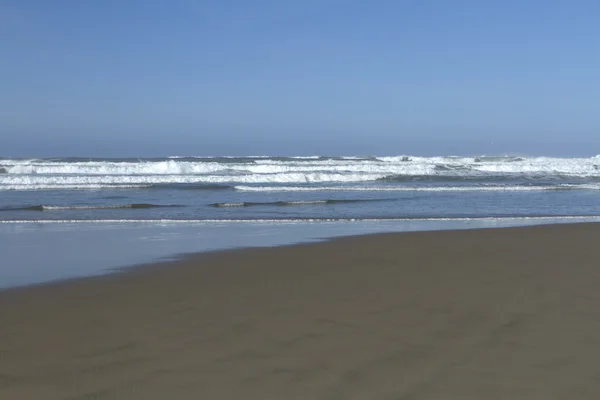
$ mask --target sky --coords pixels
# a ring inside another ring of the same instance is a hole
[[[600,153],[600,2],[576,0],[533,1],[427,0],[89,0],[0,0],[0,156],[38,157],[65,156],[274,155],[414,154],[425,155],[519,154],[569,156],[592,156]]]

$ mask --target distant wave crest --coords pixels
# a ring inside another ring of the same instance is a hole
[[[59,190],[64,189],[149,188],[200,190],[230,189],[234,186],[245,185],[286,185],[332,183],[344,184],[377,181],[400,182],[415,180],[428,181],[478,180],[489,181],[519,178],[534,180],[571,179],[592,179],[600,177],[600,158],[503,157],[482,156],[476,157],[420,157],[403,155],[387,157],[326,157],[320,156],[294,157],[192,157],[153,159],[60,159],[31,159],[27,160],[7,159],[0,160],[0,190]]]

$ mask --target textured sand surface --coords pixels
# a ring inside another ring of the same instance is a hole
[[[0,292],[0,399],[332,399],[600,399],[600,224],[581,224],[469,231],[406,233],[344,238],[329,242],[267,249],[253,249],[198,255],[181,262],[145,267],[121,274]]]

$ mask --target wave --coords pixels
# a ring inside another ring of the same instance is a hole
[[[73,184],[64,182],[60,184],[24,184],[0,185],[0,190],[89,190],[112,189],[149,189],[172,190],[233,190],[235,186],[222,184],[197,184],[175,183],[153,184],[144,183],[138,184],[86,183],[77,183]]]
[[[157,175],[135,176],[118,176],[110,175],[104,176],[72,175],[68,176],[60,175],[43,176],[37,175],[7,175],[0,177],[0,189],[13,189],[29,187],[34,188],[46,187],[63,188],[95,188],[111,186],[116,187],[133,187],[154,186],[162,184],[185,184],[189,185],[204,184],[262,183],[312,183],[329,182],[334,183],[370,181],[382,178],[386,174],[350,173],[321,173],[317,172],[311,173],[292,172],[292,173],[228,175]]]
[[[483,156],[477,157],[424,157],[404,156],[382,157],[222,157],[150,159],[141,160],[123,159],[119,160],[79,159],[18,160],[12,159],[1,159],[0,190],[99,189],[174,185],[173,188],[190,189],[218,189],[222,186],[253,184],[356,183],[383,180],[391,182],[473,180],[489,181],[515,179],[537,180],[574,179],[600,179],[600,158],[498,157]]]
[[[509,185],[487,186],[422,186],[418,187],[400,186],[249,186],[243,185],[235,186],[235,190],[250,192],[306,192],[323,191],[346,192],[364,191],[401,192],[504,192],[508,191],[513,192],[544,191],[567,190],[600,190],[600,184],[563,184],[561,185]]]
[[[525,159],[521,157],[503,156],[505,157],[486,156],[482,156],[480,157],[476,157],[472,160],[477,163],[484,162],[515,162],[524,161]]]
[[[476,183],[499,182],[506,182],[511,181],[517,184],[522,183],[534,184],[546,181],[552,182],[563,181],[591,181],[600,179],[600,177],[592,176],[585,178],[559,174],[540,174],[530,173],[526,174],[500,173],[496,174],[492,173],[473,172],[466,174],[447,174],[425,175],[392,175],[377,179],[377,181],[388,182],[461,182]],[[444,169],[449,172],[452,169]],[[453,171],[460,170],[458,168]]]
[[[312,223],[335,222],[392,222],[415,221],[483,221],[497,222],[508,221],[546,221],[550,222],[561,221],[600,222],[600,215],[582,215],[578,216],[568,215],[517,215],[515,216],[480,216],[476,217],[454,216],[404,217],[393,217],[317,218],[310,217],[302,218],[277,218],[213,219],[102,219],[65,219],[59,220],[55,219],[15,220],[0,220],[0,224],[115,224],[128,224],[133,223],[137,224],[141,223],[150,224],[198,224],[221,223],[252,223],[256,224],[261,223]]]
[[[115,189],[133,188],[166,187],[186,189],[205,190],[212,190],[225,189],[229,186],[238,186],[246,184],[267,184],[271,185],[284,184],[328,184],[351,183],[365,183],[377,181],[406,182],[413,180],[413,176],[376,174],[332,173],[287,173],[263,175],[250,174],[236,177],[219,175],[185,176],[178,175],[174,176],[60,176],[41,177],[37,176],[7,176],[0,176],[0,190],[100,189],[110,188]],[[431,178],[430,181],[476,181],[487,182],[509,180],[509,177],[494,176],[494,178],[485,179],[470,177],[445,177],[438,179]],[[522,179],[527,181],[560,180],[567,180],[568,178],[557,175],[553,177],[542,176],[518,177],[511,176],[510,179]],[[418,174],[416,179],[429,180]],[[402,191],[402,186],[397,189]]]
[[[235,186],[220,184],[190,184],[180,183],[182,184],[175,183],[171,184],[167,183],[165,184],[157,184],[149,186],[147,188],[156,189],[161,189],[184,190],[233,190]]]
[[[587,174],[598,170],[600,161],[598,158],[554,158],[542,157],[532,158],[510,157],[424,157],[397,156],[391,157],[267,157],[260,158],[240,157],[158,159],[136,160],[118,160],[66,161],[61,159],[37,160],[2,160],[1,166],[5,169],[7,174],[16,174],[111,175],[164,175],[228,173],[243,173],[266,174],[296,172],[353,172],[395,174],[413,174],[425,171],[430,173],[461,170],[488,171],[501,171],[507,173],[524,173],[537,172],[549,174],[560,172],[568,174]]]
[[[82,184],[27,184],[23,183],[17,184],[8,184],[4,185],[0,183],[0,190],[16,190],[14,191],[27,190],[91,190],[114,189],[133,189],[150,188],[154,185],[148,184],[105,184],[101,183],[93,184],[95,183],[89,184],[84,183]]]
[[[449,182],[472,181],[483,182],[506,181],[518,179],[527,180],[543,179],[545,177],[524,177],[509,175],[495,175],[473,174],[467,175],[390,175],[377,179],[377,181],[386,182]]]
[[[252,207],[253,206],[296,206],[319,205],[346,204],[368,202],[373,202],[393,200],[394,199],[327,199],[323,200],[311,200],[289,201],[259,202],[235,202],[213,203],[208,205],[210,206],[220,208]]]
[[[0,208],[0,211],[53,211],[76,210],[98,210],[121,209],[138,209],[163,208],[184,207],[181,205],[161,205],[145,203],[131,203],[133,204],[111,205],[95,205],[73,206],[64,206],[44,205],[22,206]]]
[[[369,185],[360,186],[356,185],[352,186],[345,185],[335,186],[316,186],[312,185],[302,186],[292,186],[278,185],[276,181],[273,185],[258,185],[254,186],[246,185],[206,185],[184,184],[131,184],[127,185],[111,184],[102,184],[68,183],[43,185],[45,184],[34,184],[0,185],[0,190],[30,191],[43,190],[98,190],[155,189],[160,190],[164,189],[185,190],[231,190],[253,192],[317,192],[322,191],[335,192],[375,191],[396,192],[474,192],[495,191],[499,192],[506,191],[543,191],[566,190],[600,190],[600,184],[521,184],[491,185],[479,184],[467,186],[405,186],[397,185],[379,186]],[[397,179],[389,182],[411,182],[412,180],[405,180]],[[338,182],[324,181],[319,183],[329,184]],[[433,180],[422,179],[426,182],[437,182]],[[462,181],[449,179],[445,182]]]

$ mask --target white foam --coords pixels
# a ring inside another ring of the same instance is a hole
[[[73,185],[55,184],[14,184],[2,185],[0,182],[0,190],[61,190],[65,189],[74,190],[89,190],[112,189],[146,188],[152,186],[148,184],[135,184],[131,185],[113,184],[77,184]]]
[[[579,185],[571,184],[565,184],[553,186],[530,186],[526,185],[504,186],[440,186],[422,187],[394,186],[249,186],[241,185],[233,187],[237,190],[252,192],[301,192],[305,191],[309,192],[316,191],[379,191],[402,192],[502,192],[506,192],[567,190],[600,190],[600,184],[583,184]]]
[[[9,189],[16,188],[52,186],[66,188],[97,187],[116,186],[120,185],[137,186],[174,183],[183,184],[218,183],[315,183],[330,182],[335,183],[369,181],[384,178],[386,174],[348,173],[311,173],[289,172],[291,173],[269,174],[221,175],[108,175],[101,176],[97,175],[10,175],[0,176],[0,188]]]
[[[253,163],[236,163],[198,162],[167,160],[169,161],[135,163],[129,162],[98,162],[64,163],[45,162],[41,163],[23,163],[5,166],[8,174],[63,175],[100,175],[104,176],[113,175],[189,175],[218,173],[232,176],[250,174],[264,174],[309,173],[346,173],[393,175],[426,175],[434,173],[435,164],[399,164],[370,161],[355,162],[332,160],[304,162],[296,161],[258,160]]]
[[[217,203],[216,206],[222,208],[229,208],[244,207],[246,203],[242,202],[233,202],[231,203]]]
[[[238,161],[234,156],[228,162],[221,162],[217,159],[182,160],[175,158],[159,161],[94,161],[78,162],[55,160],[16,160],[6,159],[0,160],[0,166],[7,172],[0,174],[0,190],[52,189],[69,188],[98,188],[125,186],[130,187],[174,183],[194,184],[202,183],[260,184],[340,183],[363,182],[389,177],[436,176],[458,178],[479,178],[505,176],[512,177],[581,178],[600,177],[600,158],[550,158],[546,157],[528,158],[502,157],[421,157],[401,156],[372,158],[348,157],[331,159],[310,156],[281,159],[258,157]]]
[[[136,162],[76,162],[72,163],[56,162],[42,162],[20,163],[6,167],[8,174],[40,174],[45,175],[49,174],[80,175],[141,175],[156,174],[160,175],[179,174],[196,174],[209,173],[227,170],[227,164],[223,164],[204,162],[179,162],[175,160],[167,160],[169,161],[152,162],[148,161]]]
[[[105,209],[115,209],[124,208],[128,206],[109,206],[111,205],[103,206],[57,206],[43,205],[40,207],[44,210],[52,211],[67,210],[82,210]]]

